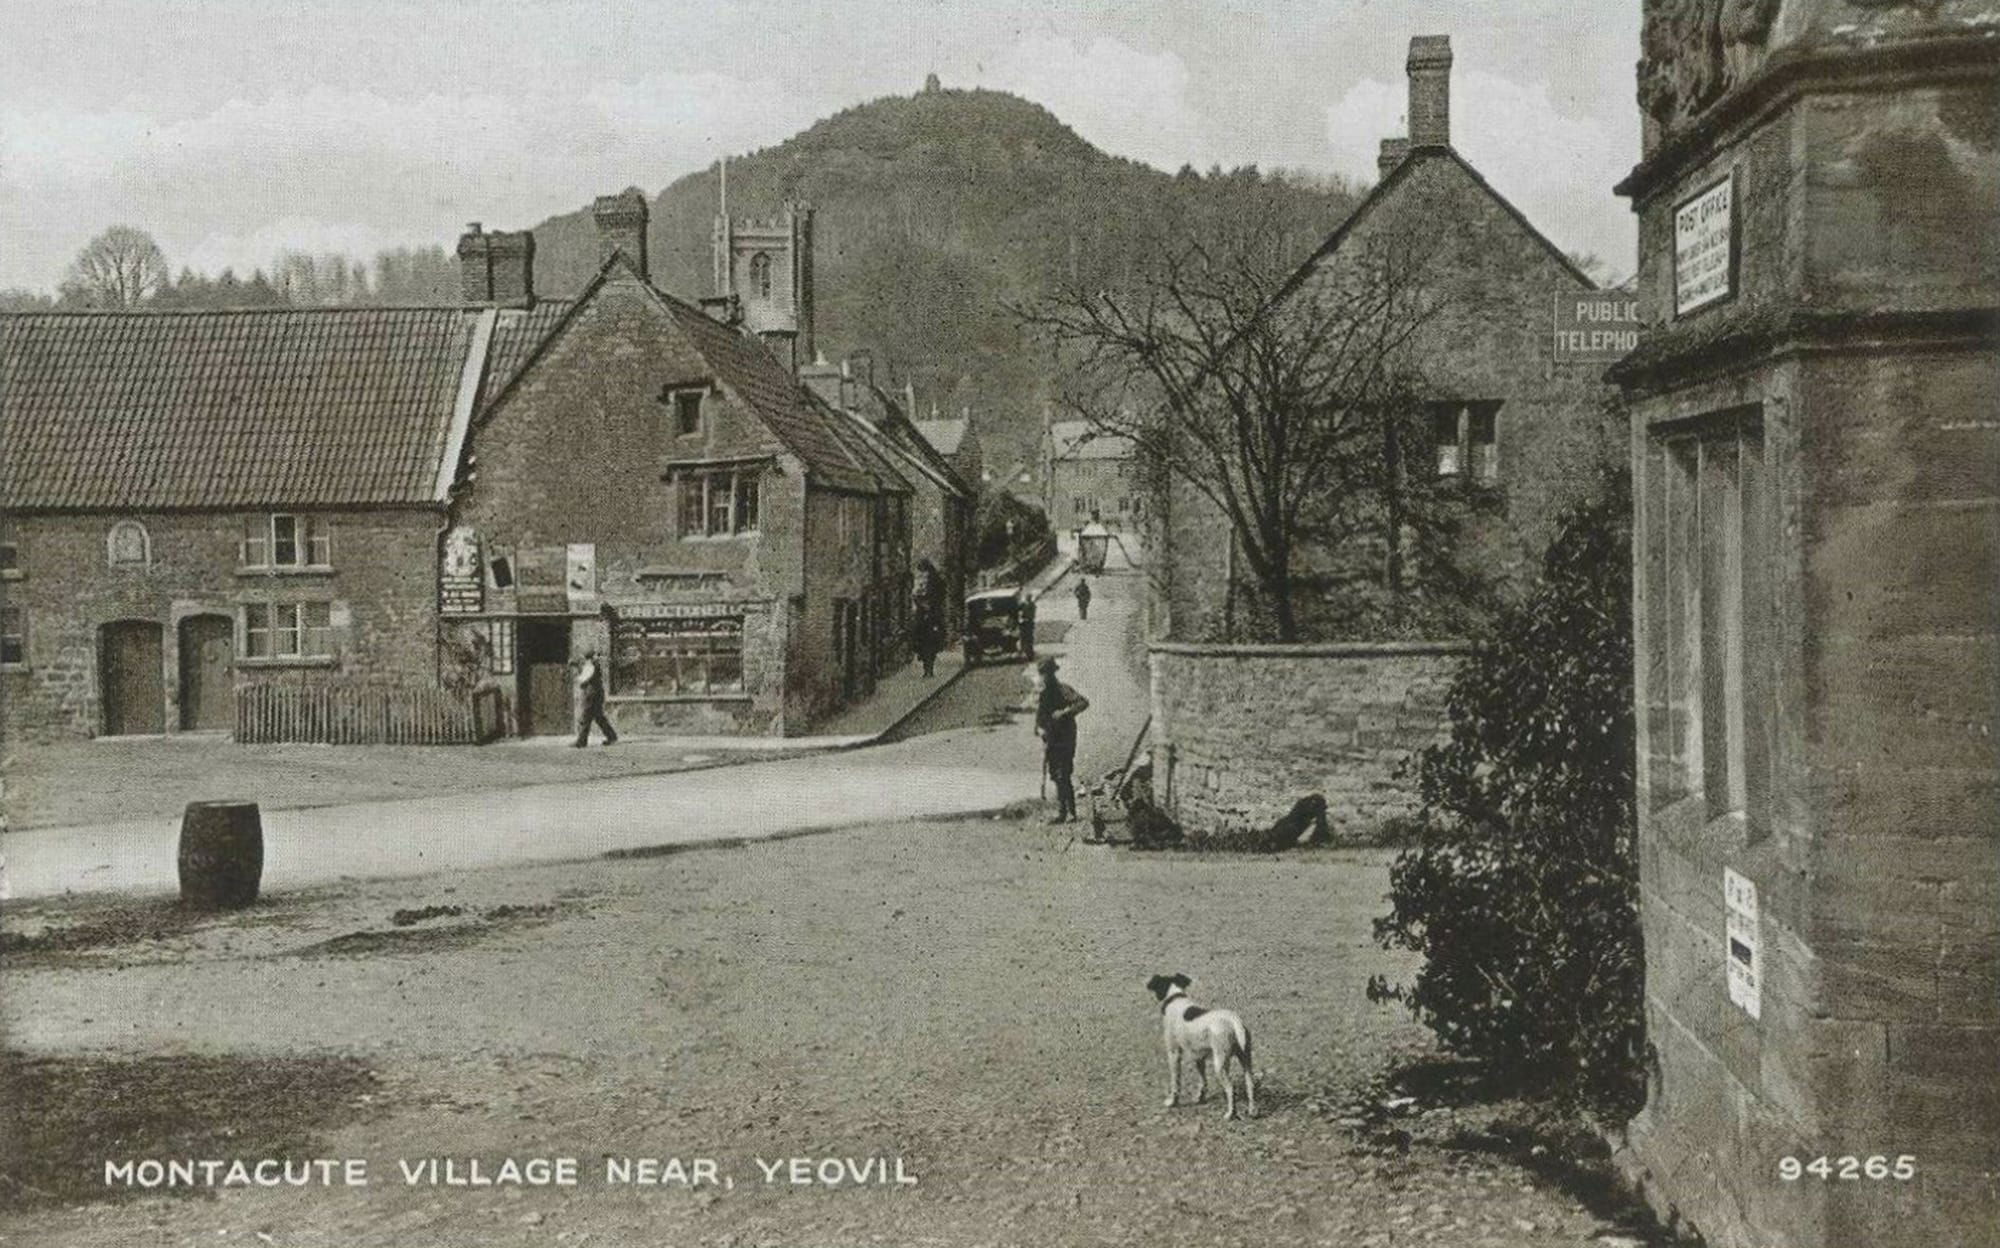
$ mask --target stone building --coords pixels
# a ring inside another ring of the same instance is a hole
[[[628,192],[595,205],[605,262],[579,298],[537,299],[531,235],[470,230],[458,244],[466,307],[0,315],[0,733],[26,740],[237,727],[247,689],[310,691],[314,733],[338,720],[344,739],[410,739],[395,714],[446,715],[464,740],[476,727],[524,734],[572,731],[569,666],[590,649],[609,659],[610,712],[623,731],[789,733],[871,692],[876,676],[905,660],[911,488],[874,435],[812,400],[769,343],[653,288],[646,274],[644,197]]]
[[[1406,459],[1411,468],[1453,483],[1479,506],[1463,535],[1468,565],[1505,587],[1532,575],[1562,507],[1596,484],[1598,469],[1621,455],[1623,428],[1607,412],[1616,391],[1601,378],[1603,363],[1569,358],[1552,332],[1552,306],[1558,298],[1595,297],[1597,287],[1451,145],[1450,85],[1453,56],[1447,36],[1418,36],[1411,41],[1407,63],[1409,135],[1382,140],[1377,184],[1289,280],[1279,298],[1320,297],[1396,258],[1407,287],[1434,307],[1399,355],[1428,397],[1433,444]],[[1167,543],[1156,615],[1175,640],[1231,639],[1244,583],[1228,527],[1215,506],[1184,483],[1174,483],[1159,521]]]
[[[796,373],[818,358],[814,335],[813,260],[814,209],[805,203],[787,203],[779,216],[769,219],[737,219],[724,214],[715,218],[714,235],[715,302],[726,308],[723,319],[737,321],[769,345],[774,355]]]
[[[1619,1159],[1657,1207],[1720,1247],[1995,1243],[2000,1213],[2000,709],[2000,423],[2000,4],[1985,0],[1917,4],[1822,0],[1732,6],[1647,0],[1638,93],[1646,118],[1642,160],[1620,187],[1640,216],[1640,283],[1657,328],[1614,372],[1630,399],[1635,480],[1640,846],[1651,1085]]]
[[[929,418],[917,420],[914,407],[906,407],[918,432],[951,466],[961,481],[978,490],[987,478],[982,443],[968,410],[958,419],[944,419],[937,417],[935,405]]]
[[[482,404],[455,497],[441,564],[446,650],[457,678],[497,692],[518,732],[569,725],[567,667],[587,650],[608,657],[607,713],[622,733],[790,733],[871,692],[877,674],[901,662],[898,604],[908,583],[908,486],[858,430],[815,400],[764,341],[654,288],[646,271],[644,197],[629,193],[596,202],[603,265],[580,296],[501,313],[544,325],[519,371]]]
[[[0,734],[19,741],[233,728],[238,689],[253,687],[437,687],[435,547],[487,357],[512,350],[521,335],[492,308],[337,309],[275,311],[25,314],[0,319]]]
[[[915,408],[914,385],[906,384],[900,398],[874,383],[872,361],[865,356],[835,365],[819,360],[801,371],[801,379],[823,402],[848,416],[910,486],[909,517],[910,564],[913,570],[912,600],[922,578],[914,572],[926,563],[936,570],[946,635],[956,635],[973,561],[972,523],[978,492],[906,415]]]
[[[1404,458],[1405,471],[1431,474],[1445,495],[1476,505],[1461,536],[1463,561],[1505,590],[1533,573],[1562,507],[1598,484],[1600,472],[1622,454],[1623,432],[1611,417],[1615,389],[1602,379],[1603,363],[1571,359],[1552,329],[1555,301],[1599,298],[1594,284],[1451,145],[1451,47],[1444,35],[1413,38],[1407,61],[1410,134],[1382,142],[1380,182],[1287,282],[1279,298],[1321,297],[1367,279],[1392,256],[1406,284],[1435,310],[1415,330],[1400,361],[1414,371],[1428,410],[1433,443]],[[1466,648],[1454,637],[1389,643],[1320,635],[1309,644],[1271,645],[1252,626],[1251,575],[1224,514],[1187,482],[1174,480],[1151,513],[1149,626],[1154,639],[1153,732],[1156,785],[1174,795],[1176,814],[1195,828],[1264,826],[1308,792],[1325,794],[1337,837],[1364,837],[1415,806],[1414,779],[1398,767],[1411,751],[1437,740],[1445,726],[1442,690]],[[1301,571],[1382,566],[1376,551],[1305,549],[1296,558]]]
[[[1037,448],[1041,496],[1038,502],[1055,531],[1058,548],[1065,556],[1075,554],[1077,531],[1094,520],[1114,532],[1134,556],[1138,554],[1144,522],[1146,492],[1142,485],[1134,446],[1128,438],[1096,432],[1085,421],[1059,421],[1048,424]]]

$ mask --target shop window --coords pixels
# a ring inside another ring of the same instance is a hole
[[[24,667],[27,660],[27,626],[25,609],[17,606],[0,607],[0,667]]]
[[[1754,412],[1724,416],[1696,429],[1656,438],[1648,445],[1641,503],[1645,537],[1642,574],[1647,607],[1646,652],[1648,756],[1651,801],[1658,808],[1699,792],[1709,818],[1741,812],[1753,837],[1764,833],[1768,820],[1772,732],[1771,695],[1769,496],[1761,427]]]
[[[245,517],[240,548],[240,563],[243,568],[261,570],[330,569],[330,533],[325,520],[312,516],[280,513]]]
[[[107,537],[107,560],[112,567],[146,567],[150,562],[150,538],[145,526],[135,521],[122,521],[112,526]]]
[[[622,696],[692,696],[739,693],[744,690],[743,637],[744,616],[739,614],[688,618],[621,620],[613,633],[612,692]]]
[[[323,659],[332,657],[330,606],[327,602],[281,603],[254,602],[245,604],[242,610],[244,657],[252,660]]]

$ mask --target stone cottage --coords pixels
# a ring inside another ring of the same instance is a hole
[[[435,547],[488,356],[514,348],[519,336],[491,307],[132,313],[51,313],[0,316],[0,681],[0,733],[28,740],[234,728],[238,690],[251,687],[437,687]]]
[[[1429,474],[1443,491],[1478,505],[1461,536],[1463,562],[1503,589],[1521,584],[1536,566],[1562,507],[1592,487],[1621,453],[1623,431],[1612,416],[1615,389],[1602,378],[1603,364],[1568,359],[1554,331],[1556,300],[1595,299],[1596,286],[1451,145],[1451,48],[1446,35],[1413,38],[1407,59],[1409,136],[1383,140],[1378,184],[1285,284],[1280,300],[1334,291],[1389,250],[1410,268],[1405,277],[1434,309],[1405,346],[1427,409],[1431,443],[1403,457],[1404,471]],[[1192,827],[1265,825],[1302,794],[1323,793],[1339,832],[1363,834],[1414,806],[1414,780],[1399,769],[1412,750],[1436,740],[1443,726],[1444,688],[1467,647],[1452,638],[1379,643],[1324,637],[1309,645],[1244,644],[1242,603],[1249,576],[1228,521],[1213,504],[1184,482],[1174,481],[1150,518],[1155,783]],[[1347,553],[1306,551],[1307,560]]]
[[[644,197],[630,193],[596,201],[603,262],[593,282],[574,300],[533,301],[532,282],[518,282],[525,306],[500,313],[546,324],[517,374],[482,405],[458,481],[439,567],[449,677],[497,692],[516,731],[531,734],[569,723],[567,667],[588,650],[608,659],[608,714],[622,733],[790,733],[871,692],[876,675],[901,661],[897,604],[908,581],[908,485],[847,421],[817,402],[765,342],[653,287],[647,276]]]

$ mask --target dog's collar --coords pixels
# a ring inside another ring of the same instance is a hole
[[[1160,1009],[1163,1014],[1171,1003],[1177,999],[1187,999],[1187,994],[1180,989],[1176,989],[1162,1000]]]

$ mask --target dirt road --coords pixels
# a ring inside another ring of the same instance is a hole
[[[1366,977],[1407,968],[1367,939],[1386,882],[1382,855],[1352,851],[1276,858],[1153,856],[1083,846],[1032,819],[882,826],[660,858],[522,867],[282,896],[230,921],[194,921],[146,901],[9,911],[2,1021],[29,1063],[13,1072],[13,1103],[44,1107],[12,1132],[19,1146],[0,1196],[32,1207],[0,1218],[0,1243],[56,1246],[223,1243],[298,1245],[1045,1245],[1580,1244],[1604,1224],[1494,1155],[1362,1147],[1345,1106],[1393,1054],[1427,1047],[1406,1017],[1363,1000]],[[1189,972],[1200,1000],[1239,1007],[1255,1027],[1262,1118],[1225,1124],[1218,1103],[1165,1111],[1157,1010],[1142,982],[1156,970]],[[261,1156],[278,1148],[294,1156],[366,1159],[368,1188],[230,1189],[216,1197],[105,1198],[104,1158]],[[565,1157],[579,1160],[577,1187],[406,1187],[398,1160]],[[897,1158],[914,1185],[764,1182],[762,1165],[792,1158]],[[733,1187],[607,1185],[606,1158],[710,1159]]]

